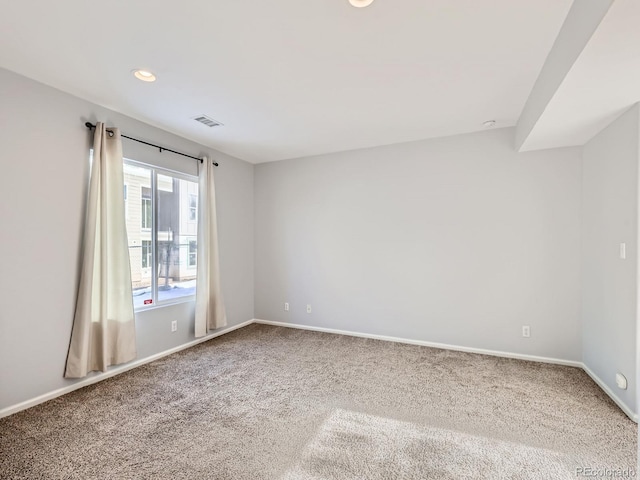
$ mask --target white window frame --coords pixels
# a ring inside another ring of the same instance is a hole
[[[136,167],[140,167],[150,170],[151,174],[151,194],[152,224],[150,228],[142,228],[142,219],[141,224],[142,230],[151,232],[151,243],[152,247],[151,264],[151,299],[153,300],[151,304],[135,307],[135,312],[140,311],[163,307],[171,305],[195,301],[195,294],[191,295],[187,295],[162,301],[158,301],[158,254],[157,250],[158,242],[158,234],[156,226],[158,222],[158,198],[157,175],[165,175],[174,178],[191,182],[198,184],[198,177],[190,175],[138,161],[124,158],[123,163]]]

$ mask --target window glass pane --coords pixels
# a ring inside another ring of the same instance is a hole
[[[192,267],[196,266],[197,252],[197,241],[195,240],[189,240],[188,243],[189,247],[188,254],[188,267]]]
[[[125,191],[126,198],[125,207],[132,282],[134,306],[136,309],[152,302],[152,280],[153,276],[152,267],[152,238],[151,225],[152,221],[151,182],[152,170],[124,163],[124,180],[127,187]]]
[[[141,187],[141,229],[151,229],[152,225],[152,207],[151,192],[151,188]]]
[[[157,237],[158,244],[157,251],[158,264],[157,269],[158,301],[161,302],[195,294],[196,273],[197,227],[197,222],[192,220],[192,196],[197,200],[198,188],[197,183],[161,174],[157,175],[158,200],[157,207],[158,216]]]
[[[150,268],[152,264],[152,241],[142,240],[142,259],[141,266],[143,269]]]
[[[197,195],[191,194],[189,196],[189,220],[192,221],[197,221],[197,199],[198,199]]]

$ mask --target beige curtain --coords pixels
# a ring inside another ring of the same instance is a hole
[[[205,157],[200,167],[199,178],[197,261],[196,301],[195,320],[195,337],[201,337],[206,335],[208,330],[222,327],[227,325],[227,321],[220,283],[215,195],[214,174],[214,167],[211,160]]]
[[[130,267],[125,218],[122,146],[119,129],[109,129],[111,136],[102,123],[97,123],[95,131],[89,191],[85,225],[82,267],[71,340],[64,377],[71,378],[85,377],[88,372],[96,370],[105,371],[108,366],[133,360],[136,356],[135,330]]]

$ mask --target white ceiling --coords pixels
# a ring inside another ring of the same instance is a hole
[[[583,145],[633,104],[640,101],[640,0],[615,0],[612,5],[549,102],[525,143],[522,150],[533,150],[573,145]]]
[[[0,0],[0,66],[254,163],[381,145],[480,130],[484,120],[497,119],[497,126],[514,126],[571,4],[571,0],[377,0],[367,9],[355,9],[345,0],[182,0],[94,1]],[[146,68],[158,74],[158,82],[144,85],[130,74],[133,68]],[[210,129],[190,119],[205,112],[226,126]]]

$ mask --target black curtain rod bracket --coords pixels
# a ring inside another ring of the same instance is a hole
[[[198,160],[202,163],[204,159],[183,153],[154,144],[141,140],[121,134],[121,137],[147,145],[153,147],[158,148],[160,153],[164,151],[170,152],[179,155],[189,158],[193,159]],[[86,121],[85,126],[90,130],[95,129],[96,125]],[[112,136],[114,131],[107,129],[108,134]],[[212,162],[215,167],[219,166],[218,162]]]

